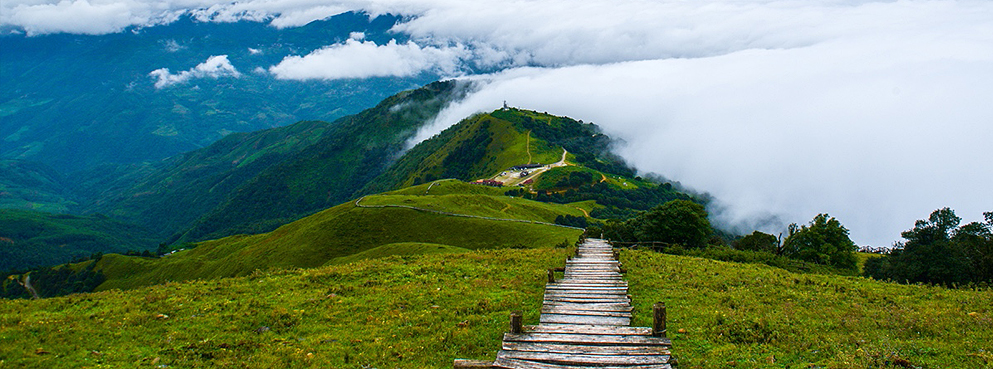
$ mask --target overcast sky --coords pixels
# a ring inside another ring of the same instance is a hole
[[[426,71],[480,81],[480,90],[444,112],[420,137],[428,137],[471,113],[496,109],[505,99],[512,105],[595,122],[626,143],[617,150],[641,171],[656,172],[718,198],[717,219],[722,223],[779,233],[783,224],[761,224],[767,219],[804,223],[823,211],[841,220],[858,244],[888,246],[917,220],[948,205],[967,221],[979,219],[993,208],[993,1],[883,1],[806,0],[792,1],[593,1],[571,0],[524,1],[448,0],[390,1],[256,0],[216,5],[204,0],[122,1],[99,0],[85,1],[6,0],[0,6],[0,24],[32,35],[60,32],[99,34],[174,21],[182,14],[193,14],[202,20],[225,21],[252,19],[280,28],[295,27],[348,10],[408,16],[393,32],[410,36],[409,41],[376,44],[355,33],[350,40],[297,55],[286,55],[280,64],[264,66],[233,66],[220,56],[175,75],[164,69],[156,75],[162,84],[200,76],[236,76],[239,70],[259,70],[282,79],[330,79],[412,75]],[[490,75],[470,75],[469,70],[497,70]]]

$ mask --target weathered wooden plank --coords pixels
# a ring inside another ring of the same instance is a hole
[[[546,296],[571,297],[612,298],[625,298],[628,294],[623,291],[587,291],[565,290],[546,290],[544,294]]]
[[[519,359],[564,365],[583,366],[606,366],[611,365],[620,366],[641,365],[664,364],[668,363],[669,359],[669,355],[595,355],[552,353],[517,351],[500,351],[497,356],[510,359]]]
[[[671,346],[671,341],[649,336],[631,335],[619,335],[569,334],[547,333],[529,333],[517,334],[505,333],[504,337],[504,341],[546,343],[567,344],[594,345],[615,345],[638,346]]]
[[[568,281],[562,281],[552,284],[547,284],[546,287],[572,287],[576,288],[591,287],[614,288],[627,288],[628,286],[626,282],[622,281],[618,282],[610,281],[601,281],[597,283],[576,283]]]
[[[626,335],[635,336],[650,336],[651,332],[651,327],[635,327],[613,326],[585,326],[577,325],[573,326],[555,325],[533,325],[524,327],[524,332],[529,333],[545,333],[568,334],[605,335],[611,335],[622,336]],[[664,343],[669,341],[665,338],[659,338]]]
[[[582,367],[544,363],[535,361],[524,360],[509,358],[502,358],[498,357],[494,364],[493,368],[508,369],[574,369]],[[597,369],[672,369],[671,364],[652,364],[648,365],[620,366],[598,366]]]
[[[582,304],[606,303],[623,304],[630,304],[630,300],[626,296],[620,295],[612,295],[608,296],[604,295],[588,295],[566,294],[543,294],[544,301],[553,302],[562,302]]]
[[[584,285],[578,286],[574,285],[552,284],[550,283],[544,286],[546,290],[558,290],[577,289],[594,291],[607,290],[623,290],[627,291],[628,286],[622,286],[610,284],[600,284],[588,283]]]
[[[542,343],[519,342],[505,342],[502,346],[502,350],[515,351],[540,352],[577,354],[600,355],[670,355],[669,350],[663,346],[610,346],[576,345],[550,344]]]
[[[541,314],[539,322],[543,324],[572,324],[595,325],[612,325],[625,326],[630,325],[630,317],[618,317],[583,315],[555,314]]]
[[[633,310],[633,308],[628,302],[614,303],[578,303],[556,302],[552,302],[542,306],[551,308],[558,307],[566,308],[574,310],[601,311],[608,311],[629,312]]]
[[[611,317],[624,317],[631,318],[631,311],[618,311],[588,310],[570,307],[552,306],[544,306],[541,310],[541,314],[556,314],[581,315]]]

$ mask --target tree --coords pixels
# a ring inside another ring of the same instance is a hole
[[[738,250],[759,251],[763,251],[772,253],[776,253],[778,249],[778,240],[776,236],[757,231],[752,232],[754,233],[745,236],[733,243],[733,247]]]
[[[707,218],[708,214],[702,205],[688,200],[672,200],[640,214],[626,223],[631,232],[638,241],[657,241],[684,245],[688,247],[703,247],[712,232],[711,226]]]
[[[873,278],[915,283],[934,283],[948,285],[974,282],[993,281],[993,212],[984,213],[986,223],[974,222],[958,227],[961,220],[950,208],[942,208],[931,213],[927,220],[916,220],[914,228],[900,234],[906,240],[888,255],[867,261],[864,274]]]
[[[806,261],[833,266],[845,269],[854,269],[858,266],[855,254],[857,247],[849,237],[849,231],[836,219],[826,214],[818,214],[808,225],[800,226],[791,223],[788,230],[789,234],[783,243],[782,252],[785,256]]]

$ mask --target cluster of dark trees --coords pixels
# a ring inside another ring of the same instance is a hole
[[[588,222],[586,217],[580,216],[564,215],[560,215],[556,217],[554,222],[557,224],[580,228],[585,228],[589,226],[589,222]]]
[[[993,283],[993,212],[984,213],[985,222],[974,222],[959,226],[961,219],[949,207],[933,211],[927,220],[918,220],[913,228],[900,234],[906,240],[888,254],[881,257],[867,260],[864,269],[865,275],[878,279],[907,283],[926,283],[950,286],[974,283]]]
[[[684,253],[686,249],[703,249],[709,246],[726,248],[721,238],[715,236],[715,231],[710,225],[704,205],[686,200],[670,201],[623,221],[609,220],[601,225],[595,225],[587,228],[587,233],[596,235],[602,232],[603,236],[614,241],[650,244],[661,250],[676,253]],[[759,259],[783,263],[776,259],[783,257],[808,263],[827,266],[848,271],[857,269],[856,251],[857,247],[849,237],[849,231],[836,219],[826,214],[819,214],[807,225],[790,224],[787,238],[781,241],[775,236],[756,231],[733,242],[731,246],[736,250],[749,251],[765,255]]]
[[[709,221],[707,212],[703,205],[687,200],[673,200],[654,207],[631,218],[623,221],[609,220],[599,227],[588,228],[588,233],[594,234],[602,232],[604,237],[613,241],[628,242],[645,242],[675,244],[693,248],[705,247],[713,231]]]
[[[99,285],[105,281],[106,277],[103,273],[94,270],[101,254],[99,253],[98,258],[85,267],[77,271],[73,270],[69,264],[61,265],[53,267],[39,268],[26,273],[9,274],[2,276],[3,278],[0,282],[0,298],[14,299],[19,298],[43,298],[67,295],[72,293],[91,292]],[[31,289],[27,288],[25,284],[31,285]]]
[[[855,255],[858,247],[849,237],[849,231],[836,219],[827,214],[818,214],[811,222],[806,225],[789,224],[787,237],[781,241],[775,236],[757,231],[733,242],[732,245],[735,249],[768,253],[815,264],[826,265],[845,270],[853,271],[857,269],[857,259]]]

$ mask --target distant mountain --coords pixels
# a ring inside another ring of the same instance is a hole
[[[107,166],[102,166],[79,175],[77,179],[84,181],[78,188],[94,200],[85,204],[81,210],[85,213],[103,213],[117,218],[131,221],[158,232],[162,238],[187,227],[196,219],[225,201],[232,192],[268,168],[299,153],[307,147],[317,142],[331,130],[332,123],[306,120],[289,126],[248,133],[234,133],[205,148],[193,151],[162,162],[122,168],[117,171],[107,171]],[[120,176],[120,171],[130,171],[128,175]]]
[[[87,257],[94,253],[123,253],[130,250],[139,251],[154,250],[157,242],[151,233],[139,227],[127,224],[102,216],[79,216],[10,209],[0,209],[0,271],[15,269],[24,269],[65,263],[80,257]]]
[[[404,78],[374,78],[303,82],[278,79],[264,70],[290,55],[303,55],[330,44],[342,42],[358,31],[365,39],[382,44],[394,39],[404,43],[405,36],[388,31],[399,19],[385,14],[370,20],[368,14],[346,13],[300,27],[280,29],[258,22],[199,22],[188,16],[167,25],[131,29],[125,32],[96,36],[59,34],[35,36],[4,34],[0,39],[0,159],[41,162],[66,175],[108,163],[127,164],[154,161],[207,146],[232,132],[247,132],[283,126],[302,120],[331,120],[358,112],[399,91],[418,87],[440,77],[429,73]],[[223,56],[233,70],[215,78],[189,72],[215,56]],[[167,68],[170,79],[151,72]]]

